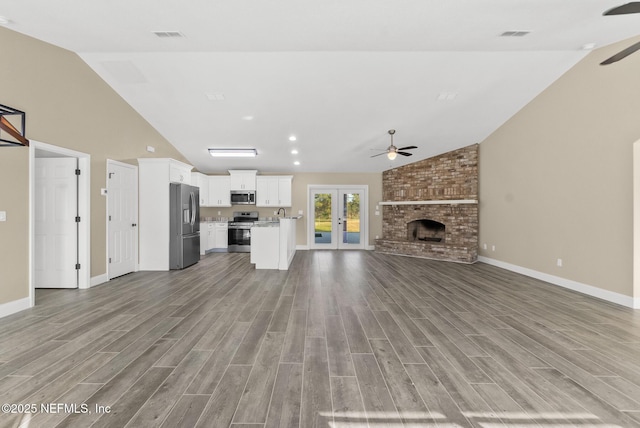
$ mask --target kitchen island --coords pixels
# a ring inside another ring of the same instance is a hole
[[[251,229],[251,254],[250,259],[251,263],[255,264],[256,269],[271,269],[288,270],[296,250],[296,222],[301,216],[296,217],[287,217],[281,218],[277,221],[256,222]]]

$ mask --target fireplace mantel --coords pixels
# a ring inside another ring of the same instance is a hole
[[[380,205],[415,205],[444,205],[473,204],[477,204],[478,202],[477,200],[469,199],[464,199],[462,200],[437,200],[415,201],[382,201],[377,204]]]

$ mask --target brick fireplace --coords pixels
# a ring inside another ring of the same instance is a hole
[[[377,252],[470,263],[475,262],[477,258],[478,236],[478,207],[476,202],[478,198],[478,145],[473,145],[447,153],[383,172],[383,237],[375,241]]]

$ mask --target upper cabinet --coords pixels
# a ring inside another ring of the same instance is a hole
[[[209,177],[201,173],[197,172],[192,172],[191,177],[191,184],[200,188],[199,194],[200,198],[200,206],[205,206],[205,207],[210,205],[209,200]]]
[[[178,183],[191,184],[191,170],[193,167],[178,161],[171,159],[170,158],[169,163],[170,182],[174,183]]]
[[[257,170],[229,170],[230,176],[230,189],[235,191],[240,190],[245,190],[256,191],[256,178]]]
[[[257,189],[256,192],[256,207],[288,207],[292,206],[292,176],[258,176],[256,180]]]
[[[230,194],[231,186],[231,180],[230,176],[208,176],[209,182],[209,206],[227,207],[231,206]]]

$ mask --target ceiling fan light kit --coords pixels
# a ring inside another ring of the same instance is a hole
[[[382,156],[380,155],[386,154],[389,160],[394,160],[397,156],[399,154],[403,156],[410,156],[413,154],[411,153],[403,151],[406,150],[417,149],[417,146],[409,146],[398,148],[393,144],[393,135],[397,132],[393,129],[387,131],[391,138],[391,142],[390,146],[381,153],[371,156],[372,157]]]

